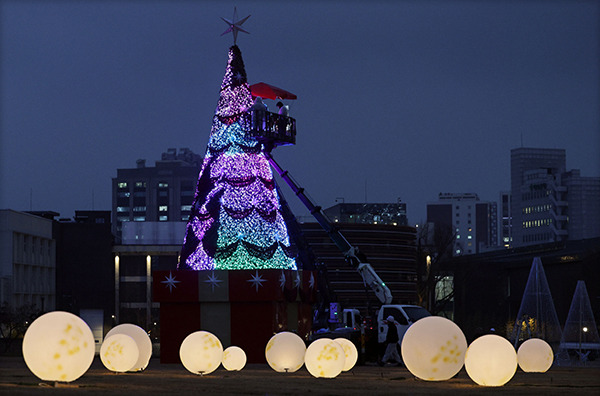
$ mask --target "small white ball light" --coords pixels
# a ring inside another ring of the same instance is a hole
[[[125,334],[114,334],[105,339],[100,349],[100,357],[103,364],[108,370],[116,372],[126,372],[132,370],[139,358],[139,350],[137,344],[133,338]]]
[[[465,368],[470,378],[479,385],[486,386],[501,386],[507,383],[515,374],[517,367],[517,355],[515,350],[509,341],[499,335],[489,334],[480,337],[473,341],[467,350],[465,358]]]
[[[446,318],[435,316],[430,316],[419,320],[409,327],[404,336],[401,346],[402,359],[407,368],[414,376],[427,381],[441,381],[450,379],[459,372],[464,364],[465,354],[467,347],[466,339],[461,329],[453,322]]]
[[[95,350],[94,337],[89,327],[82,319],[71,313],[60,311],[53,311],[45,314],[36,319],[29,327],[25,334],[22,346],[24,361],[33,374],[44,381],[71,382],[83,375],[89,368],[94,358]]]
[[[146,331],[137,325],[127,323],[118,325],[113,328],[106,334],[106,338],[116,334],[125,334],[132,338],[137,344],[139,354],[138,359],[134,366],[129,371],[143,371],[147,366],[150,360],[152,353],[152,343]]]
[[[219,339],[211,333],[206,331],[197,331],[188,335],[181,344],[179,353],[181,361],[185,368],[192,373],[202,375],[209,374],[216,370],[222,362],[223,354],[223,348]]]
[[[331,339],[325,338],[314,340],[307,348],[305,356],[305,365],[310,374],[318,378],[334,378],[340,374],[345,364],[345,355],[343,347],[338,343]]]
[[[240,347],[234,346],[230,346],[224,350],[223,355],[222,364],[225,369],[229,371],[238,371],[243,369],[247,361],[246,353]]]
[[[270,367],[277,372],[294,372],[301,368],[304,363],[306,348],[304,341],[297,334],[290,332],[280,332],[272,337],[267,344],[265,351],[265,357]]]
[[[522,343],[517,352],[518,366],[525,372],[538,372],[543,373],[547,371],[552,365],[554,357],[552,349],[546,341],[538,338],[531,338]]]
[[[333,340],[341,345],[344,350],[345,356],[345,363],[342,371],[346,372],[352,369],[355,365],[358,359],[358,352],[356,346],[349,340],[345,338],[337,338]]]

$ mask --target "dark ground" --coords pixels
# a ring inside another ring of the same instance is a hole
[[[581,367],[553,367],[546,374],[526,373],[519,370],[507,385],[496,388],[480,387],[470,380],[464,369],[452,380],[440,382],[428,382],[415,379],[407,369],[399,367],[357,366],[350,372],[343,373],[335,379],[318,379],[311,376],[303,366],[297,373],[284,374],[275,372],[266,365],[249,365],[239,372],[228,372],[221,368],[209,375],[202,377],[191,374],[180,364],[162,364],[156,359],[152,359],[145,372],[117,374],[107,371],[97,357],[88,371],[71,385],[56,388],[42,382],[29,371],[21,357],[0,357],[0,394],[25,395],[101,394],[106,395],[174,394],[263,395],[389,395],[394,394],[417,395],[440,395],[444,394],[475,395],[497,394],[502,395],[600,395],[600,365]]]

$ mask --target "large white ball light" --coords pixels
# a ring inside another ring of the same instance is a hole
[[[100,349],[100,357],[103,364],[108,370],[116,372],[124,372],[131,371],[138,360],[139,354],[138,346],[133,338],[125,334],[113,334],[105,339]]]
[[[289,332],[280,332],[272,337],[267,344],[265,350],[265,357],[270,367],[277,372],[294,372],[301,368],[304,363],[306,348],[304,341],[297,334]]]
[[[134,366],[129,371],[141,371],[146,368],[150,360],[152,353],[152,343],[146,331],[137,325],[127,323],[125,324],[121,324],[113,328],[107,333],[106,338],[107,338],[115,334],[124,334],[130,336],[136,342],[139,352],[138,359]]]
[[[342,371],[348,371],[352,369],[356,363],[358,358],[358,352],[356,346],[349,340],[345,338],[337,338],[333,340],[341,345],[344,350],[345,356],[345,363]]]
[[[467,342],[462,330],[454,323],[446,318],[435,316],[430,316],[419,320],[409,327],[404,336],[401,346],[402,359],[408,370],[415,376],[421,379],[431,381],[440,381],[450,379],[460,371],[464,363]]]
[[[182,363],[187,370],[193,373],[202,375],[211,373],[216,370],[222,361],[223,355],[223,348],[219,339],[211,333],[206,331],[197,331],[188,335],[181,344],[179,354]]]
[[[45,381],[71,382],[83,375],[89,368],[94,358],[95,350],[94,337],[89,327],[82,319],[68,312],[54,311],[43,315],[38,318],[30,325],[25,334],[22,345],[23,355],[26,364],[34,375]]]
[[[515,374],[517,367],[517,355],[515,350],[509,341],[502,337],[492,334],[488,334],[480,337],[473,341],[467,350],[465,358],[465,368],[470,378],[479,385],[488,386],[501,386],[508,382]]]
[[[225,369],[229,371],[237,371],[241,370],[246,365],[247,359],[245,352],[239,347],[235,346],[230,346],[224,350],[223,355],[222,364]]]
[[[546,341],[538,338],[531,338],[522,343],[517,352],[517,356],[518,364],[524,372],[546,372],[552,365],[554,357],[552,349]]]
[[[318,378],[333,378],[340,374],[345,365],[345,355],[343,347],[338,343],[331,339],[325,338],[314,340],[307,348],[305,356],[305,365],[310,374]]]

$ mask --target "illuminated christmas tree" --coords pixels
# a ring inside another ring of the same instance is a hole
[[[235,44],[229,50],[229,58],[214,117],[208,146],[199,178],[191,215],[188,222],[179,265],[179,269],[203,270],[218,269],[296,269],[296,263],[291,250],[287,227],[282,215],[281,206],[270,165],[261,150],[262,145],[249,134],[251,125],[248,110],[253,103],[240,50]]]

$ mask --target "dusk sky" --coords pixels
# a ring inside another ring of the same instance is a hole
[[[251,33],[237,36],[250,84],[263,81],[294,92],[299,100],[288,103],[297,122],[297,145],[277,148],[272,155],[302,185],[317,204],[329,208],[339,196],[347,202],[407,202],[410,225],[426,220],[426,203],[437,200],[438,192],[475,192],[482,200],[497,201],[499,192],[510,189],[510,149],[521,147],[566,148],[568,169],[581,169],[582,176],[600,176],[600,1],[528,1],[237,1],[0,1],[1,20],[0,75],[0,209],[57,211],[64,217],[72,217],[75,210],[111,210],[111,181],[119,168],[133,168],[141,157],[151,166],[169,148],[187,148],[204,155],[233,35],[219,36],[228,27],[219,17],[231,18],[236,4],[240,18],[251,15],[242,27]],[[297,216],[308,213],[285,184],[280,187]],[[267,101],[271,110],[275,110],[274,101]]]

